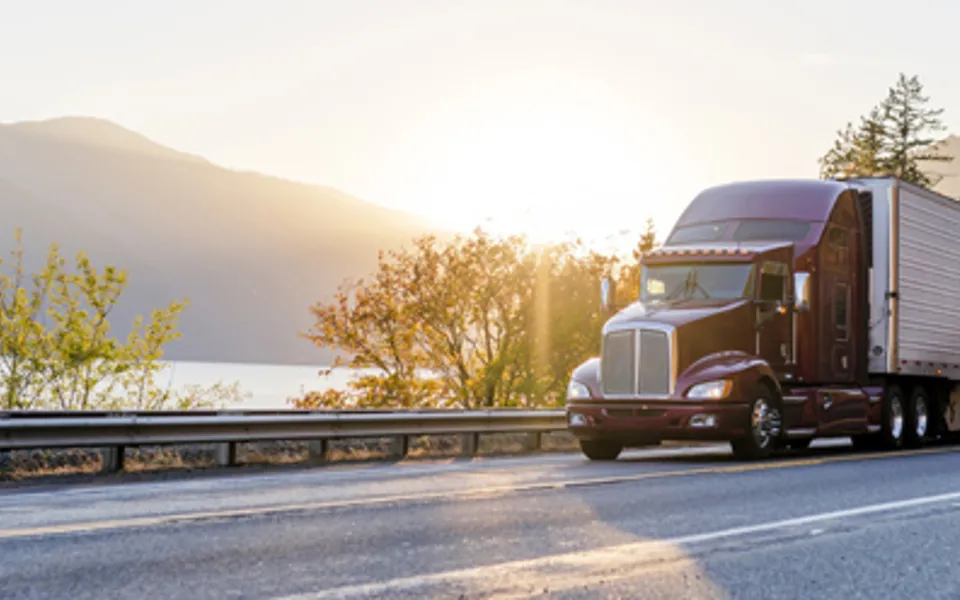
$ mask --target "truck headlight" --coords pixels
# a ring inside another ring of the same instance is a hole
[[[727,397],[732,389],[732,382],[729,380],[716,380],[695,385],[689,389],[686,395],[688,398],[705,399],[719,400]]]
[[[571,379],[567,389],[567,400],[576,400],[589,399],[591,396],[589,388],[585,385]]]

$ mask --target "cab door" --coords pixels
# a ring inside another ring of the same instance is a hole
[[[792,253],[787,250],[775,256],[766,257],[758,264],[759,280],[756,308],[756,354],[771,366],[780,381],[790,379],[793,371],[791,312],[789,305],[791,294],[792,279],[790,275],[790,264],[792,260]]]
[[[853,383],[856,378],[855,361],[859,358],[855,354],[855,347],[851,312],[856,270],[850,250],[851,231],[830,223],[825,230],[821,253],[820,286],[820,300],[825,309],[821,315],[821,337],[823,341],[821,353],[821,372],[827,381],[843,384]]]

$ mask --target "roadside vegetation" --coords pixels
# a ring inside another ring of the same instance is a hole
[[[562,402],[570,370],[599,348],[602,317],[597,286],[604,272],[616,273],[621,294],[636,297],[639,273],[634,265],[639,255],[655,247],[655,231],[650,220],[629,261],[590,250],[580,241],[535,247],[521,237],[496,238],[481,230],[443,244],[433,237],[418,238],[409,249],[381,253],[378,268],[371,278],[345,282],[331,301],[318,303],[310,309],[317,323],[303,334],[317,345],[344,353],[333,366],[370,370],[371,374],[357,378],[348,389],[310,393],[291,402],[303,408],[376,407],[435,407],[471,409],[556,406]]]
[[[97,266],[82,251],[68,262],[56,244],[52,244],[40,268],[27,270],[19,228],[15,237],[17,244],[6,260],[0,259],[0,410],[49,409],[61,410],[182,409],[222,406],[237,401],[240,395],[238,385],[219,383],[208,388],[192,387],[176,390],[163,386],[158,377],[162,371],[165,346],[179,337],[178,318],[188,305],[185,299],[156,309],[147,317],[137,316],[124,340],[113,334],[110,316],[128,284],[128,272],[111,265]]]

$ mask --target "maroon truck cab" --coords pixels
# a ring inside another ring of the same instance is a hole
[[[895,373],[874,373],[868,367],[868,355],[874,351],[868,333],[874,204],[887,202],[876,193],[848,182],[809,180],[734,183],[703,190],[686,208],[662,247],[642,258],[640,299],[626,307],[610,307],[610,281],[603,283],[604,305],[612,315],[604,325],[600,355],[575,368],[567,392],[568,423],[588,458],[614,460],[625,447],[646,445],[664,440],[729,441],[737,457],[762,458],[777,448],[806,446],[816,437],[852,437],[857,445],[866,447],[916,445],[935,435],[942,421],[933,417],[936,409],[949,402],[949,380],[941,387]]]

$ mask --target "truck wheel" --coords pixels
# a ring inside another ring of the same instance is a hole
[[[580,446],[584,455],[591,460],[598,461],[612,461],[617,459],[623,448],[623,444],[602,440],[580,440]]]
[[[885,389],[881,415],[881,432],[876,434],[863,434],[851,436],[854,449],[860,451],[873,451],[894,450],[899,448],[903,445],[905,436],[907,411],[906,407],[908,403],[904,401],[904,395],[901,388],[896,385],[890,385]]]
[[[748,419],[748,433],[741,438],[730,441],[735,458],[746,460],[754,460],[768,457],[780,440],[781,430],[781,412],[778,404],[775,400],[774,396],[766,386],[760,386],[749,405],[750,409]]]
[[[884,449],[890,450],[899,448],[903,445],[905,425],[905,406],[904,395],[899,385],[890,385],[886,390],[882,409],[881,432],[879,436],[879,446]]]
[[[907,447],[916,448],[922,447],[929,438],[932,411],[929,396],[922,385],[915,385],[904,412],[903,444]]]

